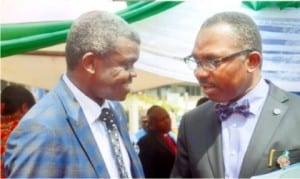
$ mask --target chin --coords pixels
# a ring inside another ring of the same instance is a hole
[[[115,97],[117,98],[114,100],[122,101],[126,99],[128,92],[122,92],[118,93],[120,95]]]
[[[126,96],[116,96],[114,97],[108,98],[109,100],[116,101],[124,101],[126,98]]]
[[[122,96],[124,97],[121,97],[117,100],[121,101],[124,101],[126,98],[126,96]]]

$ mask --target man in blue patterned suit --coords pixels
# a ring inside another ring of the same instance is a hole
[[[130,89],[129,85],[136,74],[132,67],[139,57],[140,40],[137,33],[122,19],[112,14],[101,11],[93,11],[84,14],[75,20],[70,30],[66,44],[66,51],[67,73],[63,74],[57,85],[29,111],[8,139],[7,148],[5,156],[5,168],[6,176],[12,178],[16,177],[29,178],[33,177],[66,178],[120,178],[120,173],[118,169],[105,125],[99,118],[103,108],[110,108],[114,115],[120,138],[121,153],[123,158],[128,178],[139,178],[144,177],[139,159],[130,141],[126,126],[126,118],[121,106],[116,100],[124,100]]]

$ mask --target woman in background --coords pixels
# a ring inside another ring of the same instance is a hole
[[[3,161],[3,156],[5,152],[5,147],[7,139],[12,130],[16,127],[20,120],[27,111],[35,104],[35,100],[33,94],[28,90],[24,87],[19,85],[10,85],[3,89],[1,93],[1,178],[5,178],[4,172]]]

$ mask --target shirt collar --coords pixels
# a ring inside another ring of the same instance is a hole
[[[249,111],[254,114],[256,114],[259,107],[259,105],[251,105],[253,104],[257,104],[257,102],[262,101],[264,101],[266,98],[269,90],[269,86],[263,78],[261,78],[258,84],[250,91],[247,94],[237,101],[238,105],[239,103],[240,105],[241,101],[248,99],[250,106]]]
[[[64,74],[63,77],[63,79],[67,86],[69,87],[75,98],[78,102],[81,107],[86,118],[89,124],[91,124],[97,120],[101,113],[102,108],[104,107],[108,107],[108,103],[106,99],[101,107],[97,103],[87,96],[70,81],[66,74]]]

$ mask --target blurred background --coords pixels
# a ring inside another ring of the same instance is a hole
[[[212,0],[208,1],[200,0],[178,1],[143,1],[77,0],[1,0],[0,8],[1,22],[1,89],[10,84],[21,84],[32,91],[37,100],[41,99],[55,84],[66,69],[64,55],[65,41],[68,30],[74,19],[84,12],[97,9],[109,11],[118,14],[133,26],[140,34],[142,40],[140,58],[135,67],[138,74],[132,85],[133,90],[122,103],[129,119],[129,131],[134,134],[140,127],[139,120],[149,107],[154,104],[161,105],[171,113],[173,130],[175,134],[182,115],[187,111],[195,107],[198,99],[204,96],[192,72],[184,63],[182,58],[190,54],[193,47],[196,34],[204,19],[217,12],[229,10],[239,11],[249,14],[258,23],[263,39],[263,51],[264,55],[263,72],[264,77],[286,90],[299,94],[300,88],[300,1],[220,1]]]

